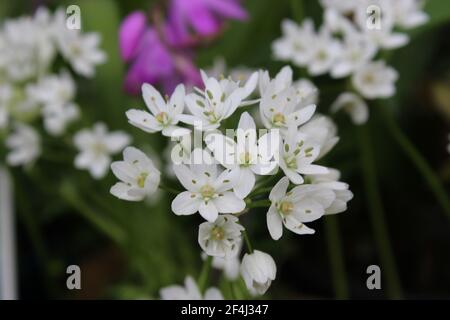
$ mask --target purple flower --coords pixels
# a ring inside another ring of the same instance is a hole
[[[190,30],[192,30],[200,36],[210,36],[219,32],[225,19],[232,19],[243,20],[247,18],[247,13],[240,5],[239,0],[171,0],[169,12],[169,22],[173,27],[174,35],[179,43],[186,43],[190,41],[192,36]]]
[[[166,93],[170,94],[178,83],[182,82],[188,85],[197,85],[201,83],[201,78],[198,70],[192,60],[192,54],[187,50],[180,51],[168,46],[162,39],[168,40],[174,38],[170,36],[170,29],[168,25],[161,25],[161,31],[147,25],[145,14],[138,11],[130,14],[123,22],[120,28],[119,37],[120,52],[124,60],[130,63],[130,67],[127,73],[124,86],[127,92],[134,94],[138,94],[143,83],[149,83],[155,85],[161,85]]]

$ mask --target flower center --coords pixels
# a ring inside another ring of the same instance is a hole
[[[240,161],[242,165],[249,165],[251,160],[251,156],[249,152],[244,152],[240,154]]]
[[[280,203],[279,207],[279,211],[284,215],[289,215],[292,211],[294,206],[292,202],[286,201],[284,201]]]
[[[223,240],[225,236],[225,232],[224,232],[223,228],[222,228],[218,226],[214,226],[211,231],[211,238],[215,240]]]
[[[167,124],[169,119],[168,120],[168,116],[167,113],[164,112],[160,112],[155,118],[156,118],[156,120],[162,124]]]
[[[137,181],[137,183],[140,188],[144,188],[146,179],[147,178],[149,174],[147,172],[143,172],[138,176]]]
[[[93,153],[97,156],[100,156],[106,153],[107,151],[107,150],[106,146],[102,143],[97,142],[99,143],[95,143],[92,145],[92,149]]]
[[[212,198],[214,196],[215,192],[214,188],[208,185],[201,186],[200,193],[204,200],[208,200]]]
[[[273,123],[277,126],[281,126],[285,124],[285,118],[284,114],[280,113],[276,113],[273,117]]]

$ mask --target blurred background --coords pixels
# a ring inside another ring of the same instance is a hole
[[[265,209],[244,219],[253,240],[263,250],[271,253],[278,265],[277,279],[265,298],[283,299],[326,298],[380,299],[397,298],[450,298],[450,215],[436,199],[427,181],[415,164],[399,145],[403,134],[413,143],[444,187],[446,196],[450,196],[450,155],[448,150],[450,127],[450,1],[428,0],[424,9],[430,16],[429,23],[411,32],[411,43],[391,53],[389,63],[400,73],[396,97],[370,105],[370,121],[362,127],[355,127],[344,114],[335,117],[339,130],[340,141],[326,160],[342,172],[342,180],[349,183],[354,196],[347,211],[335,216],[328,216],[311,224],[316,230],[315,236],[297,236],[288,232],[280,241],[274,242],[266,231]],[[160,287],[182,282],[186,274],[197,276],[200,272],[202,261],[197,241],[197,227],[201,220],[199,216],[177,217],[170,210],[171,196],[162,192],[146,202],[123,202],[109,194],[110,186],[116,181],[111,172],[101,181],[94,181],[88,173],[66,165],[76,155],[58,150],[58,140],[50,141],[52,157],[40,159],[37,164],[27,170],[12,168],[16,222],[19,296],[24,299],[45,298],[93,299],[106,298],[120,299],[157,298]],[[160,136],[147,134],[127,124],[125,110],[144,106],[141,97],[127,94],[123,82],[128,67],[119,56],[118,34],[121,21],[133,10],[151,11],[157,1],[146,0],[126,1],[101,0],[33,1],[0,1],[0,19],[32,14],[38,6],[43,5],[54,9],[76,3],[81,9],[83,30],[99,32],[102,37],[101,48],[107,53],[108,61],[99,67],[94,78],[78,82],[77,100],[87,124],[101,119],[112,129],[122,129],[133,135],[133,144],[141,147],[165,165],[164,150],[168,140]],[[266,68],[274,75],[285,64],[272,60],[271,42],[280,36],[280,23],[285,18],[294,19],[298,2],[302,3],[303,13],[320,23],[322,11],[317,1],[299,1],[243,0],[242,5],[249,14],[245,21],[228,20],[218,34],[196,46],[195,65],[208,70],[220,56],[228,67]],[[320,90],[318,109],[325,114],[345,85],[326,76],[311,79]],[[82,290],[69,291],[66,287],[66,267],[73,264],[80,265],[82,272]],[[374,264],[380,266],[382,273],[382,290],[367,290],[367,267]],[[395,116],[396,128],[386,119],[382,109],[387,107]],[[213,275],[221,287],[219,273]],[[368,140],[372,146],[369,151],[365,146]],[[301,72],[294,69],[297,78]]]

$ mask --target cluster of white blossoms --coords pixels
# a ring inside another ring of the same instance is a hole
[[[35,161],[41,153],[40,143],[41,139],[38,123],[41,119],[45,130],[51,136],[60,136],[65,132],[69,124],[79,117],[79,109],[75,101],[76,87],[73,77],[73,73],[85,77],[90,77],[94,75],[96,65],[105,62],[106,56],[98,47],[101,38],[95,33],[85,33],[67,28],[65,11],[59,10],[53,14],[43,7],[37,10],[34,16],[26,16],[15,19],[4,20],[0,29],[0,140],[10,151],[5,160],[11,166],[28,165]],[[66,67],[56,71],[56,60],[62,58],[66,63]]]
[[[312,83],[305,79],[294,81],[291,67],[285,67],[272,79],[267,71],[254,72],[243,82],[223,77],[217,79],[202,72],[204,87],[187,92],[182,84],[178,85],[171,96],[163,97],[155,88],[148,84],[142,86],[143,99],[148,110],[132,109],[125,112],[130,124],[146,132],[153,133],[160,132],[174,141],[171,154],[173,166],[171,171],[185,191],[177,191],[170,208],[177,215],[192,215],[198,213],[205,221],[200,224],[198,231],[198,242],[204,254],[211,259],[213,266],[224,271],[226,278],[233,280],[242,275],[250,294],[264,294],[276,277],[276,263],[269,254],[253,249],[241,218],[251,214],[251,208],[263,206],[267,208],[267,226],[271,237],[276,241],[282,236],[283,226],[297,234],[311,234],[315,231],[305,225],[327,214],[335,214],[346,210],[348,202],[353,196],[347,184],[339,181],[340,175],[338,171],[315,163],[331,150],[338,141],[336,125],[327,116],[315,114],[317,90]],[[164,190],[168,186],[160,185],[161,173],[154,165],[151,159],[135,147],[127,147],[124,152],[124,160],[111,164],[112,171],[120,181],[111,188],[111,193],[118,198],[131,201],[139,201],[153,194],[158,186]],[[177,286],[161,290],[161,298],[182,299],[203,297],[192,278],[187,277],[185,288]],[[240,260],[241,250],[246,242],[247,252]]]
[[[292,62],[296,66],[306,69],[310,75],[315,76],[329,73],[332,78],[338,79],[348,77],[351,85],[348,92],[341,93],[331,107],[331,111],[335,112],[342,109],[349,113],[352,120],[355,124],[362,124],[366,122],[369,114],[367,105],[364,99],[388,98],[395,94],[395,82],[398,77],[397,71],[386,64],[379,54],[382,50],[390,50],[398,48],[407,44],[409,40],[408,36],[400,31],[416,27],[427,22],[428,16],[421,9],[423,1],[419,0],[345,0],[341,1],[327,0],[320,0],[324,9],[323,24],[316,32],[312,19],[307,18],[300,25],[290,20],[283,20],[282,25],[282,37],[274,41],[272,46],[274,57],[279,60]]]

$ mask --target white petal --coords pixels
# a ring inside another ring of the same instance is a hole
[[[126,115],[128,119],[130,124],[137,127],[146,132],[153,133],[161,130],[162,126],[150,113],[140,110],[135,109],[131,109],[126,112]]]
[[[218,210],[212,201],[204,202],[203,200],[200,205],[198,209],[200,215],[208,221],[213,222],[217,219],[218,215]]]
[[[238,213],[244,210],[246,205],[244,200],[243,200],[239,198],[232,192],[227,191],[229,192],[224,192],[220,194],[217,198],[213,199],[215,206],[220,213]]]
[[[269,195],[269,199],[273,202],[277,201],[283,198],[285,195],[287,191],[289,184],[289,179],[288,177],[284,177],[279,180],[271,191]]]
[[[267,221],[267,226],[270,234],[273,239],[276,240],[280,239],[283,233],[283,226],[281,218],[276,209],[275,205],[271,205],[267,213],[266,219]]]
[[[134,201],[138,201],[142,200],[145,196],[143,193],[140,195],[131,195],[129,194],[130,188],[126,183],[119,182],[112,186],[109,192],[118,198],[123,200]]]
[[[253,172],[248,168],[241,168],[240,171],[240,177],[238,181],[237,185],[234,186],[234,191],[237,197],[243,199],[248,196],[248,195],[252,190],[255,184],[255,176]]]
[[[195,213],[199,211],[199,207],[201,203],[201,200],[197,194],[188,191],[184,191],[176,196],[172,202],[171,207],[172,211],[177,215],[190,215]]]
[[[159,92],[151,85],[145,82],[142,86],[142,92],[143,98],[146,104],[149,109],[155,116],[159,114],[160,112],[164,111],[166,104],[163,98]]]

